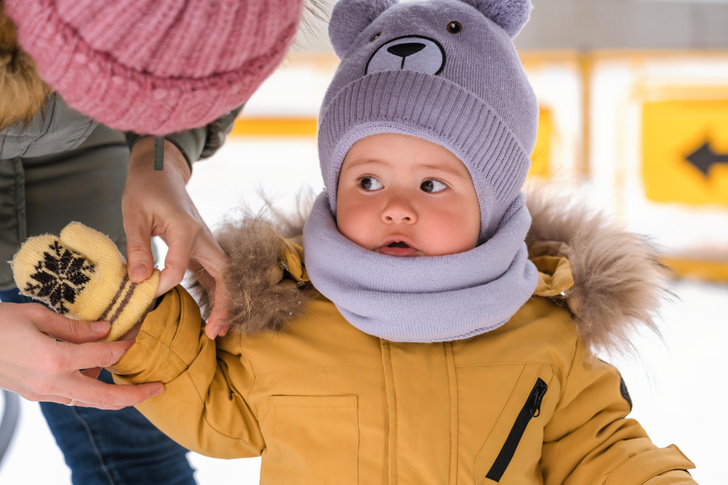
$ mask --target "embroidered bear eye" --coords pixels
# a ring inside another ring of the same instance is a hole
[[[378,32],[371,37],[370,42],[373,42],[381,36],[381,32]]]
[[[462,26],[459,22],[453,21],[447,25],[447,29],[449,33],[455,34],[461,31],[462,30]]]

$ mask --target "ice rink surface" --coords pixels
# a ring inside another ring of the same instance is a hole
[[[673,283],[674,298],[664,302],[661,317],[661,338],[649,332],[635,335],[634,340],[639,356],[603,356],[621,370],[634,402],[632,417],[640,421],[655,443],[664,447],[674,442],[698,466],[692,475],[701,484],[725,484],[725,456],[728,451],[728,420],[724,415],[726,396],[724,382],[728,367],[725,356],[728,339],[728,285],[682,280]],[[284,210],[295,205],[296,196],[304,187],[319,193],[323,186],[319,173],[315,143],[309,138],[285,140],[236,138],[229,141],[213,159],[197,164],[188,188],[204,219],[213,227],[225,217],[234,217],[245,203],[254,212],[261,206],[260,192]],[[8,454],[0,467],[0,485],[70,485],[70,475],[35,402],[23,402],[19,427]],[[258,484],[260,459],[218,460],[190,454],[200,485],[225,484]]]

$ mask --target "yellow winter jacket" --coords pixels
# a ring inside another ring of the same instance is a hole
[[[279,270],[267,271],[268,290],[305,293],[308,297],[294,304],[303,307],[281,326],[241,329],[215,341],[207,339],[197,304],[182,287],[174,288],[146,318],[135,344],[112,369],[118,383],[164,382],[165,392],[139,405],[139,410],[167,434],[187,448],[206,455],[224,458],[262,456],[261,484],[381,484],[396,485],[495,484],[654,485],[695,483],[685,470],[695,467],[675,446],[657,449],[637,422],[626,417],[632,405],[617,369],[595,357],[590,348],[605,338],[592,330],[580,328],[576,308],[596,305],[575,291],[575,272],[564,254],[571,250],[562,243],[530,241],[541,277],[535,294],[503,327],[470,339],[440,343],[397,343],[366,335],[345,321],[333,304],[307,287],[301,247],[274,235]],[[249,310],[257,300],[275,301],[282,293],[262,293],[245,289]],[[255,319],[254,311],[243,318]],[[256,232],[247,227],[240,233]]]

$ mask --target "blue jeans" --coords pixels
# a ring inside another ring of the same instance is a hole
[[[195,485],[194,471],[186,459],[187,450],[170,439],[155,427],[133,407],[112,411],[81,407],[73,407],[52,403],[41,403],[41,410],[57,443],[64,455],[65,460],[72,472],[72,483],[79,485]],[[20,303],[30,301],[15,290],[0,291],[0,301]],[[108,383],[112,382],[110,373],[103,371],[98,379]]]

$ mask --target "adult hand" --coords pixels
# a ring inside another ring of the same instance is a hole
[[[207,335],[211,338],[226,334],[228,327],[224,323],[227,304],[227,293],[222,282],[222,270],[228,258],[199,214],[185,187],[191,173],[185,157],[175,145],[165,139],[164,154],[164,170],[158,171],[153,170],[153,137],[144,137],[136,142],[132,150],[122,202],[123,221],[127,239],[127,261],[130,281],[141,282],[150,276],[153,269],[153,258],[151,250],[151,237],[160,236],[169,247],[160,277],[159,296],[181,282],[192,259],[213,279],[204,285],[213,296],[213,310],[206,328]]]
[[[59,315],[40,304],[26,304],[0,303],[0,387],[14,392],[29,400],[68,404],[75,400],[75,405],[105,409],[118,409],[137,404],[163,391],[163,385],[159,382],[136,385],[111,385],[95,379],[100,369],[116,363],[133,342],[121,342],[103,343],[97,341],[105,337],[111,327],[105,322],[89,322],[73,320]]]

